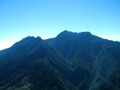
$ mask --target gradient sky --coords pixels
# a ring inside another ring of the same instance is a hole
[[[120,0],[0,0],[0,50],[4,48],[8,47],[17,41],[18,41],[27,36],[39,36],[44,39],[49,38],[55,37],[58,34],[64,30],[72,31],[75,32],[79,32],[88,31],[95,35],[112,40],[119,40],[120,42]]]

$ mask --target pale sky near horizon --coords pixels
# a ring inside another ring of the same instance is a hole
[[[17,41],[18,41],[25,37],[30,36],[39,36],[44,39],[49,38],[55,37],[58,34],[64,30],[66,30],[76,32],[81,32],[88,31],[95,35],[108,39],[118,41],[120,41],[120,0],[0,0],[0,50],[6,48],[10,46]]]

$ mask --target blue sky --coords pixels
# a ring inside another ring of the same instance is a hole
[[[2,49],[8,47],[17,41],[18,41],[27,36],[39,36],[44,39],[49,38],[55,37],[58,34],[64,30],[67,30],[75,32],[79,32],[88,31],[95,35],[105,38],[113,40],[119,40],[120,42],[120,0],[0,0],[0,49]]]

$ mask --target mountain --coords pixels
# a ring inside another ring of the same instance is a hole
[[[49,45],[55,48],[61,53],[63,54],[63,55],[70,67],[72,67],[73,71],[70,78],[70,82],[80,89],[85,90],[98,90],[99,87],[105,84],[106,81],[111,77],[114,72],[115,69],[119,66],[120,62],[120,55],[119,57],[120,49],[120,43],[106,40],[93,35],[91,33],[87,32],[78,33],[74,33],[66,31],[65,31],[61,33],[53,40],[48,40]],[[114,88],[113,90],[115,90]]]
[[[62,32],[57,36],[55,38],[43,40],[39,37],[35,38],[36,37],[27,37],[16,43],[11,47],[7,49],[0,51],[0,90],[119,90],[120,88],[120,43],[103,39],[94,35],[93,35],[89,32],[74,33],[66,30]]]

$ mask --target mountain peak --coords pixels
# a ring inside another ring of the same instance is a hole
[[[19,42],[29,42],[38,41],[42,41],[41,37],[37,36],[39,37],[29,36],[24,38]]]
[[[57,37],[59,38],[60,37],[65,37],[73,35],[74,33],[77,34],[77,33],[66,30],[65,30],[59,34],[58,35]]]
[[[87,31],[85,32],[81,32],[78,34],[84,34],[91,35],[91,33]]]
[[[87,31],[85,32],[79,32],[79,33],[66,30],[62,31],[64,32],[61,32],[58,36],[62,34],[75,34],[88,35],[93,35],[91,33]]]
[[[80,33],[68,31],[66,30],[64,30],[64,31],[59,34],[58,34],[57,38],[59,38],[60,40],[60,38],[64,39],[68,37],[71,38],[69,37],[79,38],[77,37],[84,38],[89,38],[93,35],[89,32],[80,32]]]
[[[70,32],[68,30],[64,30],[63,32]]]
[[[25,46],[27,45],[28,46],[31,44],[36,44],[37,42],[37,44],[41,43],[42,39],[40,37],[36,37],[36,38],[33,36],[28,36],[24,38],[20,41],[15,43],[12,47],[16,47]]]
[[[59,34],[64,34],[73,33],[73,32],[66,30],[65,30]]]
[[[93,35],[89,32],[83,32],[79,33],[79,37],[80,36],[87,38],[91,37]]]

